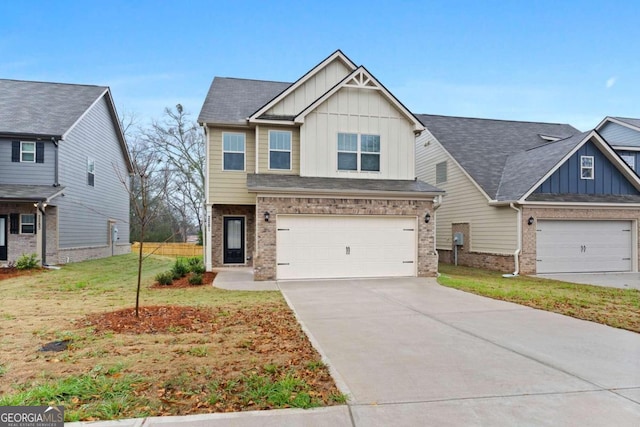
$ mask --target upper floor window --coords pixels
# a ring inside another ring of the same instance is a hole
[[[591,180],[594,179],[594,156],[580,156],[580,161],[581,179],[587,179]]]
[[[380,135],[373,135],[346,133],[338,133],[338,140],[337,148],[338,156],[338,170],[347,171],[372,171],[376,172],[380,171]]]
[[[445,183],[447,180],[447,163],[448,162],[445,161],[438,163],[436,165],[436,184]]]
[[[291,170],[291,139],[292,133],[289,131],[277,131],[271,130],[269,133],[269,169],[284,170]]]
[[[624,154],[620,156],[624,162],[625,161],[630,168],[635,171],[635,156],[632,154]]]
[[[87,184],[90,186],[95,186],[95,163],[94,159],[88,158],[87,159]]]
[[[245,171],[245,135],[240,133],[222,133],[223,145],[223,170],[230,171]]]
[[[36,158],[36,146],[35,142],[21,142],[20,153],[20,162],[35,162]]]
[[[20,234],[35,234],[35,214],[22,214],[20,217]]]

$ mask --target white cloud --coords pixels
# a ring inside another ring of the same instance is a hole
[[[613,76],[606,81],[606,88],[608,89],[614,86],[617,80],[617,77]]]

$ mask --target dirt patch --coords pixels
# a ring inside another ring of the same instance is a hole
[[[4,267],[0,269],[0,280],[10,279],[11,278],[23,276],[28,276],[40,273],[49,270],[42,268],[38,268],[23,270],[18,269],[15,267]]]
[[[93,326],[98,333],[109,331],[120,333],[131,333],[136,334],[173,332],[177,331],[204,332],[212,329],[214,317],[211,310],[184,306],[152,306],[148,307],[140,307],[136,318],[134,307],[107,313],[94,314],[87,317],[83,323]]]
[[[189,278],[191,274],[179,279],[174,280],[171,285],[161,285],[156,282],[150,287],[153,289],[166,289],[189,288],[196,287],[200,286],[211,285],[215,278],[217,273],[213,272],[205,272],[203,275],[202,285],[193,285],[189,283]]]

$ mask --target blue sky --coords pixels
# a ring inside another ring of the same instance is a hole
[[[640,117],[640,57],[637,46],[640,35],[640,1],[424,1],[235,1],[136,1],[132,0],[42,1],[0,1],[0,78],[110,85],[119,112],[135,112],[143,121],[161,117],[164,107],[181,103],[196,119],[213,76],[221,76],[283,81],[294,81],[338,48],[358,64],[364,65],[413,112],[504,119],[570,123],[583,130],[593,128],[605,115]]]

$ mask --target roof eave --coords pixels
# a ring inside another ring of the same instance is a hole
[[[23,139],[32,140],[49,140],[52,138],[58,140],[62,139],[62,135],[46,134],[30,133],[12,132],[8,132],[0,131],[0,138],[14,139],[18,139],[23,140]]]
[[[431,191],[427,192],[417,191],[395,191],[373,190],[345,189],[312,189],[300,187],[288,187],[284,188],[280,187],[260,186],[248,188],[249,193],[293,194],[299,194],[336,195],[352,195],[373,196],[422,198],[426,199],[445,194],[445,191]]]

